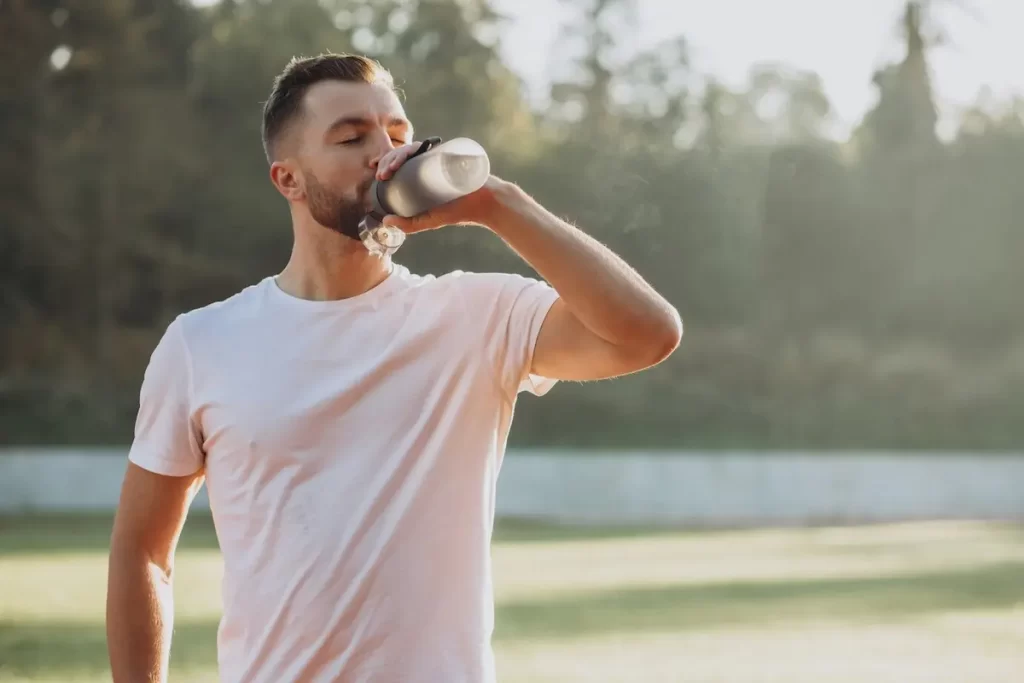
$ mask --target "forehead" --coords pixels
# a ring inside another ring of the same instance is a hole
[[[307,91],[304,104],[305,114],[313,134],[322,133],[334,122],[340,118],[357,117],[386,123],[391,118],[406,118],[401,102],[391,88],[382,83],[345,82],[341,81],[324,81],[314,85]]]

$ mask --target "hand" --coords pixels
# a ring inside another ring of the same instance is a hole
[[[390,179],[401,165],[418,150],[422,142],[414,142],[393,149],[385,154],[378,162],[377,166],[376,177],[379,180],[385,180]]]
[[[506,184],[492,174],[479,190],[411,218],[389,215],[384,218],[384,224],[396,227],[408,234],[431,230],[450,225],[488,225],[498,205],[496,194]],[[387,180],[420,148],[421,142],[414,142],[394,149],[383,156],[378,163],[376,177],[380,180]]]

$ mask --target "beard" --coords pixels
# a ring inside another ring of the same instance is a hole
[[[355,240],[359,240],[359,223],[369,211],[365,199],[373,182],[372,178],[362,183],[356,188],[355,199],[349,197],[338,191],[333,191],[325,185],[319,182],[315,175],[307,171],[305,175],[308,207],[311,215],[317,223],[335,232]]]

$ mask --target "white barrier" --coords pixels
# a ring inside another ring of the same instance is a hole
[[[709,526],[879,522],[921,519],[995,519],[1024,521],[1024,454],[996,454],[716,452],[632,452],[583,454],[560,451],[512,451],[507,455],[499,480],[497,515],[575,523],[630,524],[679,524]],[[115,506],[126,461],[124,450],[10,450],[0,450],[0,512],[83,510],[110,510]],[[208,508],[204,489],[194,504],[195,509]]]

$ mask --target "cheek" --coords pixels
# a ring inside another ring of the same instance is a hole
[[[359,185],[369,173],[369,164],[361,158],[363,156],[339,147],[339,150],[327,158],[322,166],[319,177],[333,187],[348,194],[351,189]]]

